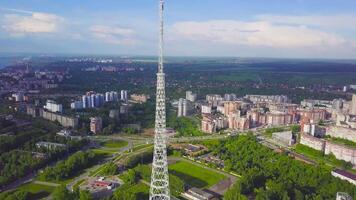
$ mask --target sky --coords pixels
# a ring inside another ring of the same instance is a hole
[[[213,56],[246,57],[305,58],[341,58],[356,59],[356,0],[165,0],[165,54],[171,56]],[[158,0],[0,0],[0,53],[44,53],[129,55],[156,55],[158,50],[157,46],[158,36]]]

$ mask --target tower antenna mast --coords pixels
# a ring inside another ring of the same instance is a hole
[[[159,0],[159,18],[160,22],[159,31],[159,51],[158,66],[157,79],[156,102],[155,125],[154,147],[152,169],[150,191],[150,200],[170,200],[169,179],[166,142],[167,144],[166,125],[166,107],[165,84],[165,76],[163,62],[163,45],[164,23],[163,18],[164,4],[164,0]]]

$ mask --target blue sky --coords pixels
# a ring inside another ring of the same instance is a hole
[[[165,49],[167,55],[178,56],[230,56],[253,57],[286,57],[309,58],[356,58],[356,0],[200,0],[166,0],[165,13],[166,24]],[[0,52],[53,53],[108,54],[120,55],[155,55],[157,51],[157,18],[158,0],[30,0],[1,0],[0,5]]]

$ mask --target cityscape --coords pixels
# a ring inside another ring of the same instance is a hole
[[[356,49],[356,2],[349,0],[337,3],[331,0],[315,0],[315,2],[273,0],[261,8],[260,0],[245,2],[226,0],[219,2],[211,0],[191,2],[186,0],[167,0],[87,2],[56,2],[45,0],[39,5],[37,0],[22,1],[0,1],[0,46],[5,47],[0,49],[0,200],[229,200],[356,200],[356,58],[354,53]]]

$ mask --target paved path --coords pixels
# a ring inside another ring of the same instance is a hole
[[[61,185],[59,184],[50,182],[38,181],[34,181],[33,183],[41,185],[49,186],[53,187],[57,187]]]

